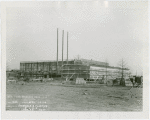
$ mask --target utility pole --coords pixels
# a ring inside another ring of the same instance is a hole
[[[64,41],[64,29],[62,32],[62,67],[63,65],[63,53]]]
[[[122,80],[124,76],[123,70],[124,68],[123,58],[122,61]]]
[[[67,65],[68,63],[68,31],[67,33]]]
[[[62,32],[62,63],[61,72],[61,76],[62,78],[63,66],[63,52],[64,40],[64,29]]]
[[[57,61],[56,70],[58,76],[58,27],[57,29]]]

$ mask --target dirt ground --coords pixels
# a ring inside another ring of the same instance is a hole
[[[143,89],[141,88],[135,88],[131,89],[131,87],[107,86],[98,84],[98,85],[91,84],[81,85],[71,85],[63,84],[55,82],[48,82],[44,83],[36,82],[29,82],[24,85],[17,83],[8,83],[6,86],[6,110],[9,111],[41,111],[142,111],[142,93]]]

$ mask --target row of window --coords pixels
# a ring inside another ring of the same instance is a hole
[[[48,67],[49,66],[44,66],[44,69],[43,66],[39,66],[37,67],[39,68],[35,67],[30,68],[32,67],[23,66],[19,68],[21,69],[19,70],[26,71],[51,71],[52,69],[52,71],[56,70],[56,66],[52,66]],[[58,65],[58,69],[61,69],[60,65],[59,67]]]

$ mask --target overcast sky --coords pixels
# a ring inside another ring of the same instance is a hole
[[[78,55],[85,59],[91,59],[101,61],[103,62],[107,60],[111,66],[117,66],[118,62],[123,58],[126,62],[128,66],[135,75],[137,69],[137,73],[141,75],[143,69],[142,66],[143,45],[143,41],[148,41],[148,2],[102,2],[94,1],[92,2],[40,2],[40,4],[36,4],[32,3],[29,7],[8,7],[6,11],[7,12],[6,19],[6,49],[7,65],[12,69],[19,69],[20,61],[28,61],[51,60],[56,60],[57,40],[57,28],[59,28],[59,59],[61,59],[61,52],[62,30],[66,31],[65,32],[64,55],[64,59],[66,59],[66,32],[69,31],[69,59],[74,59]]]

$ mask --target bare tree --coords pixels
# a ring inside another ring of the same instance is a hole
[[[126,71],[128,70],[126,62],[122,59],[121,61],[120,59],[118,66],[119,64],[120,69],[118,73],[119,73],[119,76],[121,76],[120,85],[125,86],[125,78],[127,74]]]

